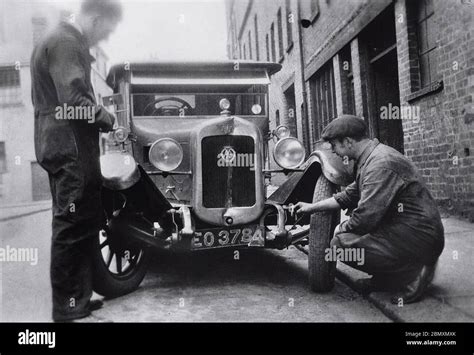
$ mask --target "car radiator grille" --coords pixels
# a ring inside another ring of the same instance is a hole
[[[255,205],[256,200],[255,171],[252,165],[256,161],[255,150],[255,144],[253,138],[248,136],[210,136],[202,139],[202,166],[203,206],[209,208],[247,207]],[[219,155],[224,151],[228,152],[232,151],[236,153],[233,163],[222,160],[220,165],[225,162],[224,166],[218,166]]]

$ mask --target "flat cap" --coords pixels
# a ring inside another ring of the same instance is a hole
[[[322,133],[321,138],[326,141],[337,138],[348,137],[358,137],[367,135],[367,128],[366,124],[363,119],[357,116],[351,115],[341,115],[332,121],[324,128]]]

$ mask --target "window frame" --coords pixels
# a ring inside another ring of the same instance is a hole
[[[291,9],[291,5],[290,0],[285,0],[286,17],[287,41],[287,46],[286,51],[287,53],[292,49],[294,45],[293,38],[293,24],[290,20],[290,15],[292,15]]]
[[[275,36],[275,32],[274,23],[272,23],[270,29],[270,36],[271,54],[271,58],[272,62],[276,62],[276,49]]]
[[[281,6],[278,10],[277,15],[277,26],[278,46],[278,53],[279,59],[278,57],[278,62],[282,62],[284,58],[284,51],[285,53],[283,46],[283,30],[282,17],[282,13]]]

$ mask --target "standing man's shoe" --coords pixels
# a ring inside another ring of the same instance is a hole
[[[433,279],[437,264],[436,263],[432,265],[427,265],[423,266],[420,272],[417,276],[414,281],[406,285],[402,293],[396,296],[391,299],[392,304],[398,304],[401,299],[404,304],[408,304],[417,302],[422,299],[427,287]]]

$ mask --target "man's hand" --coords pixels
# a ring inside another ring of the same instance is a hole
[[[115,116],[103,107],[99,105],[99,112],[97,116],[96,117],[96,121],[100,131],[105,133],[111,131],[115,128],[116,124],[117,121]]]
[[[305,214],[309,214],[315,212],[314,208],[314,204],[303,202],[298,202],[298,203],[294,205],[294,210],[297,214],[300,213]]]

